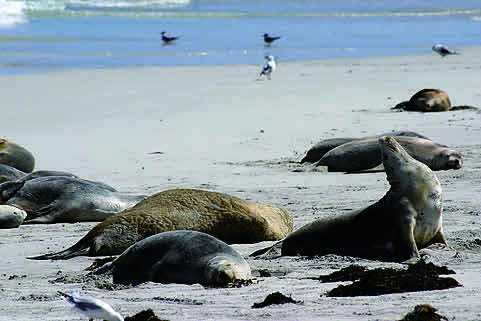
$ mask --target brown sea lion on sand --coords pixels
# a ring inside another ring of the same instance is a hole
[[[77,256],[86,255],[92,256],[113,255],[119,254],[136,242],[154,234],[174,230],[195,230],[212,235],[227,243],[253,243],[269,240],[280,240],[293,230],[293,222],[289,213],[280,207],[245,200],[222,193],[191,189],[174,189],[164,191],[149,197],[130,209],[121,214],[107,219],[90,230],[84,237],[71,247],[61,252],[39,256],[33,259],[66,259]]]
[[[6,139],[0,139],[0,164],[8,165],[24,172],[29,173],[33,171],[35,164],[35,160],[33,155],[29,151],[22,147]]]
[[[366,208],[331,218],[318,220],[304,226],[269,248],[253,252],[255,256],[270,251],[265,256],[270,256],[279,251],[281,256],[303,255],[310,256],[331,254],[346,255],[370,259],[401,262],[419,256],[418,249],[425,247],[433,243],[445,243],[442,225],[442,191],[441,186],[434,172],[425,165],[411,157],[394,138],[389,136],[379,139],[383,162],[388,180],[391,186],[388,192],[377,202]]]
[[[372,139],[358,140],[344,144],[333,149],[324,155],[316,165],[319,166],[327,166],[329,171],[352,172],[356,172],[374,168],[382,163],[381,153],[381,149],[377,139]],[[395,138],[411,156],[427,165],[433,170],[439,170],[458,169],[462,167],[463,163],[463,158],[462,154],[445,146],[421,138],[411,137],[402,137],[396,136]]]
[[[136,285],[149,281],[161,283],[200,284],[207,286],[223,286],[238,280],[251,280],[251,270],[249,265],[239,253],[222,241],[210,235],[195,231],[178,230],[155,234],[136,243],[123,252],[118,258],[97,270],[93,273],[99,274],[112,271],[113,283],[117,284]]]
[[[335,148],[341,145],[357,140],[361,140],[373,138],[377,138],[390,135],[391,136],[398,136],[417,137],[430,140],[426,136],[412,131],[390,131],[392,132],[385,133],[378,135],[356,138],[351,137],[347,138],[332,138],[323,140],[318,143],[309,149],[304,157],[299,161],[302,163],[307,162],[314,163],[320,160],[326,153]]]
[[[0,204],[13,205],[26,211],[27,215],[24,224],[33,223],[41,224],[65,222],[101,221],[108,217],[133,206],[147,196],[141,195],[135,195],[118,192],[113,188],[103,183],[86,180],[74,177],[62,176],[48,176],[30,179],[7,182],[0,184]]]
[[[439,112],[453,110],[478,110],[479,108],[471,106],[464,105],[456,106],[452,106],[449,97],[446,92],[439,89],[422,89],[416,93],[411,97],[409,101],[405,101],[398,104],[390,109],[397,109],[409,111],[430,112]]]

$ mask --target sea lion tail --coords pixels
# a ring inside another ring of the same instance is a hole
[[[72,246],[62,251],[58,252],[41,255],[40,256],[28,257],[28,259],[37,260],[57,260],[68,259],[79,256],[88,255],[89,251],[89,246],[84,237]]]

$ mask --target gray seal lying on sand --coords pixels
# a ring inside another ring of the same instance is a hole
[[[0,229],[12,228],[16,228],[22,224],[27,215],[25,211],[13,206],[5,205],[0,205]]]
[[[377,135],[358,138],[347,137],[335,138],[326,139],[319,142],[309,149],[306,154],[301,160],[300,163],[308,162],[313,163],[317,162],[328,152],[333,149],[344,144],[357,140],[372,139],[381,137],[386,136],[396,136],[417,137],[429,140],[426,136],[412,131],[394,131],[390,132]]]
[[[134,285],[149,281],[160,283],[170,283],[193,284],[198,283],[205,286],[223,286],[238,280],[251,280],[250,266],[239,253],[225,243],[210,235],[195,231],[178,230],[160,233],[139,241],[130,247],[112,262],[94,272],[100,274],[112,270],[113,283],[119,284]]]
[[[133,206],[147,196],[141,195],[131,195],[118,192],[113,188],[105,184],[73,177],[61,176],[50,176],[31,179],[0,183],[0,204],[12,205],[27,211],[27,217],[24,223],[49,223],[95,221],[101,221],[110,216]]]
[[[0,164],[8,165],[24,172],[29,173],[33,171],[35,164],[35,160],[33,155],[29,151],[22,147],[6,139],[0,139]]]
[[[304,226],[270,248],[256,251],[251,255],[258,255],[270,251],[265,255],[268,257],[280,250],[280,255],[284,256],[303,255],[310,256],[332,254],[345,255],[378,260],[402,262],[419,256],[418,249],[425,247],[433,243],[446,243],[442,225],[442,189],[437,177],[429,167],[411,157],[394,138],[390,136],[378,139],[382,152],[382,158],[388,180],[391,186],[383,198],[366,208],[331,218],[318,220]]]
[[[381,154],[381,148],[378,139],[373,139],[358,140],[344,144],[333,149],[324,155],[316,165],[319,166],[327,166],[329,171],[354,172],[366,170],[376,167],[382,163]],[[402,137],[396,136],[395,138],[411,156],[427,165],[433,170],[439,170],[458,169],[462,167],[463,163],[463,158],[462,154],[443,145],[441,145],[425,139],[413,137]]]
[[[85,236],[72,246],[60,252],[38,256],[32,259],[66,259],[81,255],[98,256],[119,254],[136,242],[154,234],[174,230],[195,230],[212,235],[227,243],[253,243],[269,240],[280,240],[293,231],[293,221],[291,215],[284,209],[276,206],[248,201],[226,194],[201,190],[189,189],[171,189],[151,196],[125,212],[111,217],[92,228]]]

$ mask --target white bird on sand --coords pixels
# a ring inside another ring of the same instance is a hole
[[[265,76],[269,79],[271,79],[271,75],[273,71],[274,72],[276,68],[276,64],[275,57],[271,55],[267,55],[269,56],[265,56],[266,61],[261,72],[259,76]]]
[[[442,44],[435,44],[434,46],[433,44],[432,50],[436,52],[443,57],[447,55],[455,54],[459,54],[455,51],[450,49],[446,46]]]
[[[79,293],[72,293],[71,295],[58,291],[65,299],[73,305],[73,309],[85,315],[91,319],[89,320],[99,319],[109,321],[124,321],[124,318],[110,306],[110,305],[103,301],[89,296],[80,295]]]

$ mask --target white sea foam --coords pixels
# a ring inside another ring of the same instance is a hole
[[[12,26],[16,24],[25,22],[26,20],[24,11],[27,7],[23,1],[18,1],[0,0],[0,27]]]

